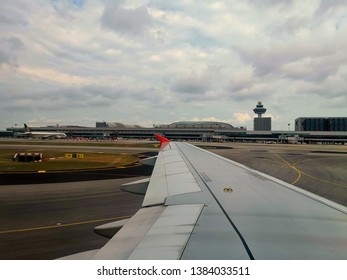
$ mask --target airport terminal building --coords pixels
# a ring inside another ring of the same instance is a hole
[[[300,130],[296,131],[258,131],[235,127],[230,124],[221,122],[196,122],[187,121],[183,122],[176,122],[169,124],[156,125],[150,128],[147,128],[136,125],[128,125],[117,122],[96,122],[96,127],[72,126],[58,126],[36,127],[31,127],[31,131],[46,132],[61,132],[66,134],[68,138],[75,139],[113,140],[120,139],[138,139],[155,140],[154,134],[159,133],[170,139],[180,141],[196,141],[219,142],[254,142],[277,143],[320,143],[343,144],[347,143],[347,130],[341,131],[325,131],[327,130],[315,131]],[[7,128],[6,137],[22,137],[24,128]]]
[[[154,139],[154,134],[159,133],[171,139],[182,141],[211,141],[225,139],[227,134],[241,132],[245,132],[245,128],[236,128],[229,124],[221,122],[201,121],[196,122],[192,121],[183,121],[181,122],[176,122],[169,124],[164,124],[154,125],[153,128],[135,127],[132,125],[126,125],[118,123],[106,122],[97,122],[95,126],[99,129],[103,128],[104,135],[113,138],[140,139]]]
[[[302,117],[295,119],[295,130],[298,131],[347,131],[347,118],[345,117],[328,117],[324,118],[318,117]]]

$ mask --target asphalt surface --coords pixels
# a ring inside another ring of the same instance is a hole
[[[137,166],[128,168],[105,168],[86,170],[64,171],[54,171],[42,173],[35,172],[11,173],[0,173],[0,185],[7,185],[30,184],[59,183],[60,182],[73,182],[86,181],[99,180],[121,178],[127,178],[137,176],[149,176],[151,173],[153,168],[149,166],[141,165]]]
[[[134,214],[141,205],[143,197],[138,195],[126,193],[120,190],[120,184],[134,180],[135,179],[118,179],[65,183],[30,185],[22,185],[0,186],[0,259],[53,259],[79,252],[102,247],[109,239],[97,235],[93,231],[96,226],[128,217]]]
[[[144,169],[136,168],[107,171],[84,172],[71,175],[63,173],[52,173],[49,183],[37,179],[42,177],[25,178],[24,182],[34,184],[16,184],[22,180],[18,176],[13,178],[7,177],[7,184],[0,185],[0,259],[52,259],[75,253],[99,248],[107,242],[107,238],[99,236],[93,232],[95,226],[128,217],[136,212],[141,206],[143,196],[126,193],[120,190],[120,184],[143,178],[141,177],[132,178],[128,176],[146,176],[151,173],[151,169]],[[347,206],[347,146],[305,145],[263,145],[230,143],[210,146],[211,151],[283,180],[301,188],[303,188]],[[47,174],[35,174],[35,176],[48,175]]]

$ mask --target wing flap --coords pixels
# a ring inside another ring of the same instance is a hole
[[[187,165],[187,163],[177,148],[176,144],[172,142],[168,142],[159,153],[153,171],[142,206],[150,206],[164,204],[166,200],[169,196],[201,191],[201,190]]]
[[[182,205],[168,206],[156,222],[130,256],[129,259],[179,259],[194,228],[197,220],[204,206],[203,204],[196,204],[194,205]]]
[[[145,195],[146,192],[149,184],[150,179],[148,178],[144,178],[146,179],[143,179],[128,183],[124,184],[122,184],[121,189],[124,191],[137,194]]]
[[[200,214],[204,206],[203,204],[187,205],[158,206],[140,209],[121,229],[112,239],[93,256],[93,259],[179,259],[194,228]]]
[[[57,259],[60,260],[89,260],[93,258],[98,251],[100,249],[94,249],[96,250],[91,250],[78,253],[66,256]]]
[[[130,219],[123,219],[121,220],[120,220],[102,225],[98,226],[94,228],[94,232],[100,235],[108,238],[112,238],[129,220]]]
[[[143,208],[141,209],[132,217],[129,220],[115,236],[103,247],[96,253],[93,259],[99,259],[103,260],[112,259],[127,259],[135,249],[163,212],[166,208],[162,206],[155,206],[157,207]]]

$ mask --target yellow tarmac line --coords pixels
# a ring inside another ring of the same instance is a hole
[[[313,179],[326,183],[337,186],[345,188],[347,188],[347,185],[343,185],[336,183],[326,180],[318,178],[304,172],[302,172],[302,174]]]
[[[343,185],[326,180],[318,178],[306,173],[299,170],[295,165],[302,162],[309,161],[312,159],[298,161],[292,165],[293,164],[291,164],[285,160],[280,156],[277,153],[273,152],[273,154],[274,154],[291,168],[295,170],[298,174],[297,178],[290,184],[295,185],[300,179],[302,175],[304,175],[313,179],[316,180],[333,185],[345,188],[347,187],[346,185]]]
[[[347,185],[343,185],[330,181],[326,180],[316,177],[313,176],[307,173],[303,172],[300,172],[304,175],[313,179],[324,182],[325,183],[326,183],[337,186],[345,188],[347,188]],[[296,166],[296,164],[305,162],[314,160],[316,159],[305,159],[307,160],[303,160],[297,161],[295,164],[294,162],[294,166]],[[327,159],[334,159],[332,158],[327,157],[326,159],[325,157],[325,161]]]
[[[74,226],[78,225],[94,223],[106,221],[117,220],[130,218],[132,216],[120,216],[116,217],[101,219],[86,221],[72,223],[62,224],[58,224],[49,226],[45,226],[30,228],[18,229],[10,230],[0,231],[0,234],[14,233],[19,232],[33,231],[37,230],[41,230],[57,228],[63,227]]]
[[[293,165],[289,163],[289,162],[285,160],[280,156],[277,153],[273,152],[274,156],[275,155],[287,165],[291,168],[295,170],[297,174],[297,176],[293,182],[291,182],[291,185],[295,185],[300,179],[303,173],[299,170],[296,168],[295,164]]]
[[[303,173],[299,170],[293,165],[289,166],[294,169],[298,174],[297,178],[292,182],[290,183],[293,185],[295,185],[300,179]]]

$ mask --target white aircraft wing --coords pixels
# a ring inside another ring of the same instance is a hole
[[[96,232],[108,236],[113,236],[107,244],[101,249],[75,255],[66,258],[119,259],[347,259],[347,208],[232,161],[196,147],[187,143],[171,142],[161,137],[161,149],[156,159],[153,173],[150,179],[123,186],[126,191],[145,194],[142,208],[131,218],[125,222],[120,221],[96,228]]]

